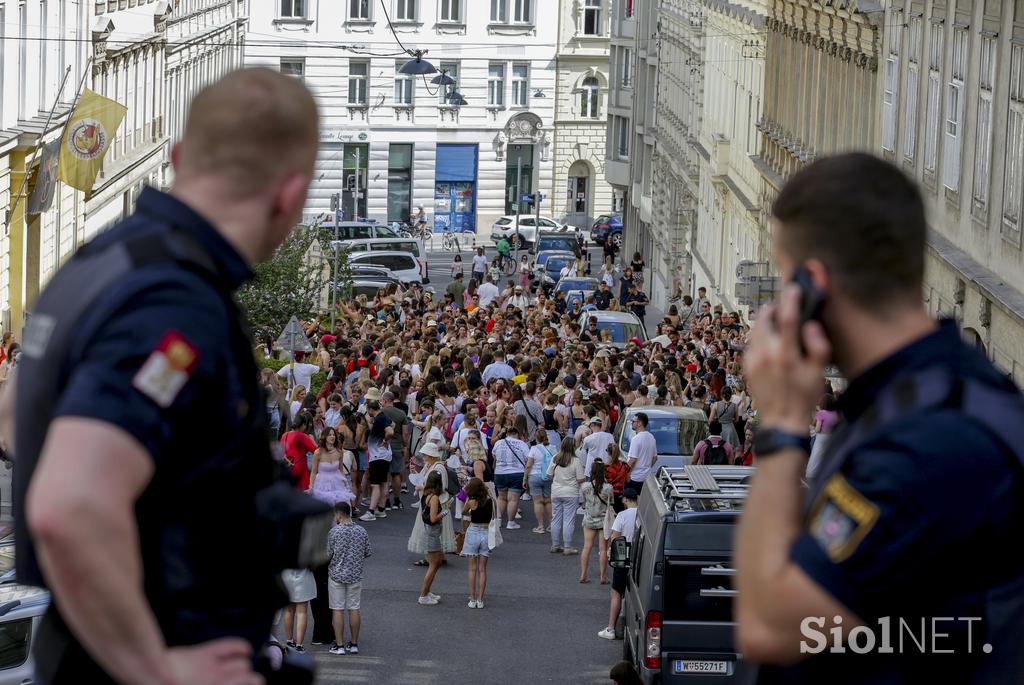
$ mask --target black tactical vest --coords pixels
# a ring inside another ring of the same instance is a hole
[[[193,451],[161,461],[153,479],[136,504],[146,595],[168,644],[189,644],[224,635],[239,635],[258,645],[268,636],[274,611],[285,603],[274,561],[265,553],[278,533],[258,519],[256,495],[275,482],[277,472],[268,441],[264,405],[250,336],[241,314],[206,249],[181,230],[171,229],[98,246],[94,243],[83,248],[54,277],[40,297],[24,334],[25,341],[16,379],[14,502],[17,576],[20,583],[45,586],[25,519],[25,495],[35,470],[56,403],[65,387],[75,354],[84,342],[79,325],[87,311],[94,322],[117,311],[132,295],[99,298],[117,289],[119,280],[147,269],[154,273],[152,286],[168,280],[168,267],[180,269],[183,277],[201,277],[222,300],[227,312],[223,344],[235,362],[236,377],[223,380],[240,390],[240,402],[225,411],[223,423],[210,430],[209,417],[198,416],[190,428]],[[73,640],[59,644],[66,630],[62,625],[49,632],[48,658],[81,661],[84,654]],[[108,310],[96,311],[98,301]]]

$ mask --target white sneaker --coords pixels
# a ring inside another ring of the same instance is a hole
[[[519,524],[514,521],[509,521],[506,526],[507,529],[511,530],[520,529],[521,527]]]
[[[476,608],[479,609],[483,609],[485,605],[483,601],[481,600],[477,600],[476,603]]]
[[[441,597],[440,595],[435,594],[429,591],[427,596],[432,598],[438,601],[440,601]]]
[[[420,505],[418,501],[416,501],[410,504],[410,506],[413,508],[419,508]]]
[[[532,498],[529,492],[524,492],[521,496],[521,501],[530,501],[533,499]]]
[[[385,510],[378,510],[375,515],[378,518],[387,518],[387,515]]]
[[[438,599],[429,595],[419,597],[418,602],[421,605],[434,605],[438,604]]]
[[[517,520],[522,519],[522,513],[518,511],[517,512],[515,518]]]
[[[470,599],[467,604],[468,608],[473,609],[477,608],[477,601],[474,599]]]
[[[366,522],[371,521],[375,521],[377,517],[370,511],[366,511],[364,514],[359,517],[359,520]]]
[[[608,640],[615,640],[616,638],[614,630],[606,627],[598,633],[598,637]]]
[[[343,646],[336,643],[334,643],[328,650],[330,654],[343,655],[347,653],[347,649]]]

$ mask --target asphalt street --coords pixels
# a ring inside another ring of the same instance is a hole
[[[330,655],[326,646],[307,647],[314,655],[318,666],[317,683],[366,683],[412,685],[487,683],[608,683],[608,669],[621,658],[622,641],[609,642],[596,636],[607,620],[610,586],[599,586],[596,551],[591,560],[591,583],[578,583],[578,558],[549,553],[550,537],[530,531],[535,524],[528,501],[519,530],[503,530],[504,544],[495,550],[489,562],[485,609],[468,609],[467,560],[447,554],[448,563],[438,574],[431,590],[443,598],[437,606],[422,606],[416,603],[425,568],[412,566],[416,558],[406,547],[416,511],[408,506],[413,497],[406,496],[406,510],[389,513],[389,518],[363,523],[370,536],[372,555],[366,562],[362,594],[360,655]],[[576,543],[582,545],[581,532],[577,529]]]

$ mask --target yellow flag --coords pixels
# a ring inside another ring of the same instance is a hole
[[[58,177],[68,185],[87,192],[91,191],[105,154],[127,110],[125,106],[87,89],[83,93],[65,128],[60,151]]]

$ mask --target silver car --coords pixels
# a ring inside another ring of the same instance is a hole
[[[620,417],[615,430],[615,439],[625,460],[629,447],[635,433],[631,425],[633,416],[640,412],[645,413],[649,418],[648,430],[656,440],[658,457],[654,468],[679,467],[690,464],[696,445],[708,436],[708,418],[701,409],[671,406],[628,407]]]
[[[33,682],[35,675],[33,660],[30,653],[35,635],[42,617],[50,603],[50,594],[42,589],[18,584],[14,579],[14,535],[9,533],[0,540],[0,685],[22,685]]]

